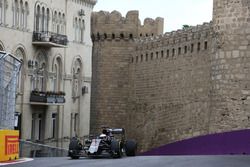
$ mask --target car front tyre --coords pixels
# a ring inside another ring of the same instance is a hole
[[[135,156],[136,155],[137,147],[137,143],[133,140],[127,140],[125,143],[125,151],[127,156]]]

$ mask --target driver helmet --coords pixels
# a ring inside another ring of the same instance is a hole
[[[108,130],[107,129],[103,129],[102,133],[106,135],[108,134]]]
[[[106,134],[102,134],[101,133],[100,138],[105,138],[106,136]]]

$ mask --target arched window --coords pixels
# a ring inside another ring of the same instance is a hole
[[[208,46],[208,42],[206,40],[204,43],[204,50],[207,50]]]
[[[46,31],[49,31],[49,25],[50,17],[50,13],[49,9],[47,9],[46,14]]]
[[[19,5],[18,1],[16,1],[16,24],[14,25],[19,26],[20,20],[20,11],[21,9]]]
[[[186,55],[187,51],[187,46],[185,46],[184,48],[184,52]]]
[[[54,71],[55,75],[53,85],[53,91],[57,91],[58,89],[57,81],[59,80],[57,80],[58,78],[57,79],[58,74],[57,76],[58,72],[58,64],[55,64],[54,67]]]
[[[78,21],[77,23],[77,18],[75,18],[74,23],[75,37],[75,41],[77,41],[77,35],[78,23],[77,25]]]
[[[44,62],[42,63],[41,63],[39,67],[38,78],[38,86],[37,84],[38,89],[42,91],[46,91],[46,75],[45,77],[46,71],[46,63]]]
[[[85,22],[86,21],[82,20],[81,25],[81,42],[84,42],[84,36],[85,26]]]
[[[197,51],[199,52],[201,48],[201,44],[202,43],[198,42],[197,47]]]
[[[19,8],[18,7],[18,1],[16,0],[14,1],[13,12],[13,26],[17,27],[18,26],[18,22],[19,18],[18,13]]]
[[[17,92],[21,92],[23,91],[23,87],[24,75],[23,77],[24,71],[24,66],[21,66],[21,69],[20,69],[17,81]],[[18,57],[22,62],[24,59],[25,55],[23,49],[19,48],[15,51],[15,56]]]
[[[34,61],[35,61],[35,65],[33,69],[33,73],[32,84],[33,89],[36,89],[40,91],[46,91],[46,79],[47,67],[45,59],[45,54],[44,56],[41,52]]]
[[[24,9],[25,7],[24,12],[24,28],[27,29],[28,27],[28,17],[29,11],[28,2],[25,2],[25,6]]]
[[[61,34],[65,34],[65,14],[62,15],[61,28]]]
[[[81,71],[82,67],[80,59],[76,59],[75,63],[74,61],[73,70],[73,82],[72,86],[73,84],[72,91],[72,97],[79,97],[80,93],[81,77]]]
[[[38,4],[36,12],[36,30],[37,32],[41,29],[39,28],[40,26],[40,7]]]
[[[172,52],[172,57],[176,56],[175,55],[175,49],[173,47]]]
[[[56,26],[57,25],[56,33],[58,34],[62,33],[60,32],[61,30],[60,31],[61,26],[60,28],[61,17],[61,13],[59,11],[57,22]]]
[[[81,40],[81,19],[78,19],[78,42],[82,41]]]
[[[20,19],[19,26],[21,28],[25,27],[24,26],[24,5],[22,0],[20,2],[20,17],[19,21]]]
[[[62,76],[62,65],[61,61],[62,62],[60,58],[58,57],[57,57],[54,63],[54,68],[53,70],[55,74],[53,85],[53,90],[56,91],[60,91],[61,89],[60,85]]]
[[[3,11],[3,23],[6,24],[6,13],[8,6],[8,0],[4,0]]]
[[[55,10],[53,17],[53,32],[55,32],[56,34],[57,30],[57,12]]]
[[[45,19],[46,21],[45,16],[45,8],[43,6],[42,11],[42,18],[41,23],[42,21],[41,27],[41,29],[44,33],[45,29]]]

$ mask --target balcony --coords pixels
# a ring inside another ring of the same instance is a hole
[[[33,105],[64,105],[65,101],[65,97],[64,99],[65,93],[60,91],[59,92],[55,92],[49,91],[45,92],[33,90],[31,93],[30,98],[30,104]]]
[[[68,40],[66,35],[57,34],[52,32],[44,31],[41,31],[37,32],[33,32],[33,36],[32,43],[34,45],[48,47],[55,47],[66,48],[67,46]]]

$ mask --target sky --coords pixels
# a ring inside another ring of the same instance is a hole
[[[145,18],[149,17],[154,19],[158,17],[164,18],[164,32],[168,32],[173,31],[178,29],[182,29],[182,25],[190,25],[194,26],[199,24],[203,24],[203,22],[210,22],[212,19],[212,14],[213,0],[98,0],[98,1],[94,8],[94,11],[98,11],[102,10],[111,12],[115,10],[119,11],[125,18],[127,11],[132,10],[138,10],[140,19],[142,24]]]

